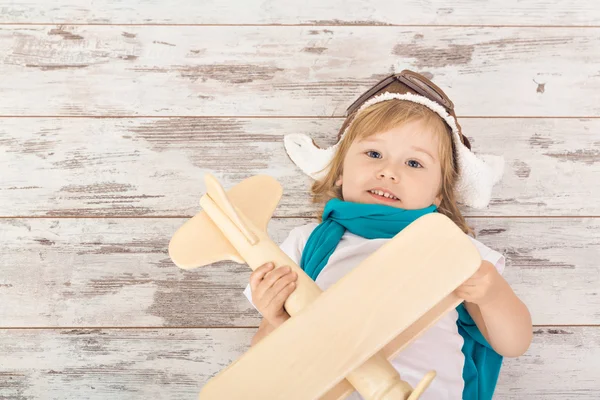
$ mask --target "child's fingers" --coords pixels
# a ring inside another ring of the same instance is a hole
[[[484,292],[479,288],[460,288],[455,291],[455,294],[460,298],[467,301],[472,302],[476,302],[481,299],[484,295]]]
[[[484,277],[485,276],[478,273],[480,272],[476,272],[476,273],[468,278],[463,284],[463,285],[466,284],[472,285],[476,283],[481,281]]]
[[[281,289],[277,292],[275,294],[266,308],[265,311],[268,315],[275,315],[283,310],[284,304],[287,299],[295,289],[295,282],[286,282],[286,284],[281,286]]]
[[[275,269],[271,262],[264,265],[258,268],[251,274],[250,283],[254,297],[255,291],[257,295],[262,295],[267,289],[273,285],[275,281],[285,274],[291,270],[290,267],[284,266]]]
[[[473,288],[477,286],[479,284],[475,281],[468,281],[464,283],[459,287],[464,288]]]
[[[267,266],[259,271],[261,265],[255,272],[260,271],[252,279],[251,288],[252,286],[252,295],[253,301],[257,307],[264,309],[269,305],[272,300],[282,287],[286,283],[290,281],[294,275],[297,276],[297,274],[291,272],[291,268],[287,266],[283,266],[278,268],[273,269],[272,267]],[[276,289],[272,289],[275,284],[281,279],[289,274],[288,280],[283,284],[279,284]],[[264,269],[268,270],[265,275]]]
[[[278,294],[287,287],[290,283],[294,282],[297,278],[297,274],[294,272],[290,272],[280,277],[273,285],[266,289],[263,295],[266,304],[268,304],[275,299]]]
[[[468,279],[460,286],[463,287],[473,287],[477,286],[482,283],[485,279],[484,277],[472,277]]]
[[[265,290],[269,288],[275,284],[275,282],[291,272],[291,267],[287,266],[282,266],[270,271],[264,276],[263,280],[259,282],[259,289],[262,285],[262,289]]]
[[[473,296],[474,292],[475,291],[465,288],[460,288],[455,290],[455,294],[459,297],[465,299],[471,298]]]
[[[273,263],[265,263],[252,272],[249,279],[251,288],[254,291],[258,285],[263,279],[266,274],[271,271],[274,267]]]

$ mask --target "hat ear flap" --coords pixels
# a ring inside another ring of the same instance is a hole
[[[477,156],[463,145],[459,144],[458,150],[459,178],[455,189],[457,196],[457,201],[473,208],[485,208],[489,203],[491,199],[492,188],[501,178],[503,174],[504,164],[504,159],[502,156],[488,155],[483,155]]]
[[[326,175],[329,164],[335,153],[338,143],[326,149],[319,148],[311,138],[304,134],[290,134],[284,136],[284,146],[289,157],[302,171],[313,179],[318,180],[322,178]]]
[[[491,171],[492,184],[497,184],[501,179],[503,177],[505,161],[503,156],[492,155],[488,154],[482,154],[478,157],[480,157],[484,163],[488,165]]]

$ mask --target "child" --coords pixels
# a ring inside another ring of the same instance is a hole
[[[441,90],[425,77],[407,70],[384,79],[364,94],[349,108],[336,145],[328,149],[319,149],[306,137],[295,135],[286,136],[286,146],[291,157],[304,172],[316,179],[312,187],[313,201],[324,205],[318,222],[293,228],[280,246],[324,291],[417,218],[429,212],[440,212],[447,216],[468,235],[473,233],[459,210],[457,202],[479,208],[488,204],[492,186],[500,179],[502,167],[497,158],[488,155],[485,162],[470,152],[470,143],[461,133],[451,102]],[[532,338],[532,324],[529,312],[502,277],[506,258],[470,236],[483,261],[478,271],[455,291],[465,301],[417,338],[391,362],[402,378],[414,387],[430,369],[435,369],[438,374],[420,399],[492,399],[503,356],[516,357],[526,352]],[[244,293],[264,318],[252,342],[252,346],[290,317],[282,305],[295,288],[296,275],[284,266],[273,269],[273,265],[265,264],[254,271]],[[355,391],[348,399],[362,399]]]

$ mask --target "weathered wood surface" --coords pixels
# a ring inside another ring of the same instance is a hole
[[[42,0],[3,4],[0,23],[32,22],[61,23],[70,22],[104,24],[246,24],[371,25],[401,24],[406,25],[424,24],[431,25],[572,25],[598,25],[598,6],[594,0],[586,0],[575,2],[568,0],[529,0],[525,2],[516,0],[494,1],[468,0],[450,3],[443,0],[424,1],[414,0],[395,2],[383,0],[374,0],[367,2],[356,0],[332,0],[325,2],[319,0],[289,1],[246,0],[242,3],[236,0],[202,1],[202,6],[193,1],[172,1],[167,8],[164,2],[157,0],[112,0],[103,2],[101,7],[71,0],[60,0],[60,7]]]
[[[0,90],[5,101],[0,102],[0,116],[68,116],[89,115],[112,116],[340,116],[357,96],[390,72],[409,68],[433,77],[454,101],[458,115],[485,116],[600,116],[598,96],[600,89],[600,30],[593,28],[550,28],[514,27],[501,29],[490,27],[365,27],[239,26],[132,26],[0,25],[1,76],[11,78],[0,80]]]
[[[507,360],[501,375],[496,399],[595,399],[599,398],[600,278],[600,204],[600,133],[600,10],[595,1],[460,1],[356,2],[306,2],[232,1],[174,2],[115,0],[93,5],[69,0],[53,3],[34,0],[0,5],[0,218],[0,399],[195,398],[203,383],[245,351],[261,317],[242,294],[251,271],[244,265],[222,263],[187,272],[172,265],[166,249],[173,231],[198,211],[204,171],[213,173],[228,187],[253,174],[269,173],[284,185],[284,197],[269,228],[272,238],[279,243],[293,226],[307,222],[316,210],[306,193],[310,182],[287,158],[281,140],[286,133],[307,133],[323,146],[332,144],[347,106],[361,93],[386,74],[408,68],[431,76],[452,98],[464,130],[478,152],[505,155],[507,169],[488,210],[463,209],[481,241],[507,255],[506,278],[532,311],[536,333],[532,347],[524,357]]]
[[[105,399],[109,398],[130,399],[150,398],[155,399],[195,399],[202,385],[215,374],[239,357],[247,350],[255,328],[213,329],[59,330],[4,330],[0,348],[3,364],[0,370],[0,398],[19,399]],[[598,399],[597,372],[600,367],[600,329],[596,327],[548,327],[536,329],[532,346],[527,354],[515,359],[505,359],[495,399],[530,399],[537,400]]]
[[[283,135],[293,133],[306,133],[323,147],[333,144],[342,122],[341,118],[140,118],[136,119],[40,118],[3,118],[0,127],[0,160],[3,166],[0,184],[0,216],[96,217],[109,216],[193,216],[199,209],[198,199],[204,191],[203,174],[209,172],[214,173],[227,188],[252,175],[266,173],[277,178],[285,189],[275,216],[312,216],[319,209],[310,203],[309,189],[311,181],[288,158],[283,145]],[[600,185],[594,184],[600,172],[600,119],[467,119],[462,120],[463,131],[470,137],[475,152],[503,155],[506,162],[503,180],[494,190],[490,207],[479,210],[463,207],[464,214],[478,216],[525,216],[564,215],[581,216],[600,215],[600,203],[591,199],[600,199]]]
[[[0,219],[2,274],[0,281],[0,327],[219,327],[258,326],[260,316],[242,293],[248,282],[251,271],[245,264],[220,263],[189,271],[180,270],[169,259],[167,249],[169,238],[186,219],[120,219]],[[468,220],[476,227],[477,239],[507,256],[505,277],[530,308],[536,325],[600,324],[600,267],[597,256],[600,252],[600,220],[595,218],[583,219],[547,218],[496,218]],[[270,221],[269,232],[274,241],[280,244],[292,227],[311,220],[282,218]]]

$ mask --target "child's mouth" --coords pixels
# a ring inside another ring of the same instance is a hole
[[[398,202],[399,200],[400,199],[386,197],[372,192],[371,191],[367,191],[371,196],[380,201],[391,203]]]

